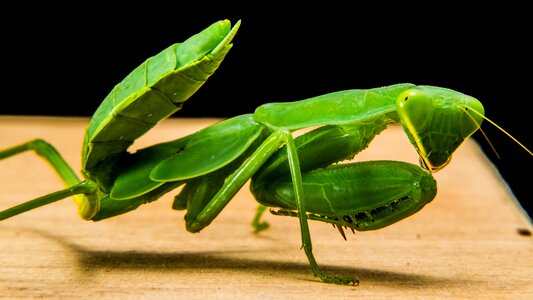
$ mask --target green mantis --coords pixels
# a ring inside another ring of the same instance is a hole
[[[477,130],[484,118],[483,105],[474,98],[446,88],[401,84],[366,90],[347,90],[290,103],[270,103],[258,107],[254,113],[238,116],[215,124],[188,136],[142,149],[134,153],[127,152],[132,143],[158,123],[176,112],[219,66],[231,47],[240,22],[231,27],[230,21],[219,21],[180,44],[173,45],[141,64],[111,91],[97,110],[87,127],[82,154],[82,181],[51,144],[41,140],[35,140],[0,151],[0,160],[31,149],[49,162],[66,184],[66,189],[38,198],[0,212],[1,220],[74,195],[80,217],[86,220],[98,221],[131,211],[182,186],[171,207],[186,211],[185,219],[188,232],[199,232],[211,223],[247,181],[251,179],[251,189],[260,206],[254,219],[254,226],[257,232],[268,226],[260,220],[265,207],[272,207],[277,215],[297,217],[300,224],[302,245],[315,275],[326,283],[355,284],[356,279],[323,274],[314,258],[308,223],[308,219],[333,224],[344,237],[343,227],[353,230],[373,230],[388,226],[417,212],[436,196],[436,183],[430,173],[445,167],[457,147]],[[341,164],[337,163],[354,157],[391,123],[400,123],[418,153],[422,167],[398,161],[379,161]],[[317,127],[295,139],[292,133],[297,130]]]

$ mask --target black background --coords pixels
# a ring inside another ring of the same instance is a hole
[[[202,2],[195,7],[166,7],[154,2],[137,7],[129,5],[129,11],[101,6],[57,7],[31,7],[32,14],[28,13],[28,7],[7,9],[2,24],[3,79],[0,115],[21,115],[90,116],[113,86],[141,62],[173,43],[182,41],[219,19],[242,20],[242,25],[234,42],[234,47],[219,70],[195,96],[189,100],[176,117],[228,117],[253,111],[258,105],[269,102],[293,101],[343,89],[368,88],[403,82],[448,87],[473,96],[482,101],[487,115],[529,147],[533,148],[530,120],[532,51],[530,44],[532,23],[525,7],[486,6],[470,9],[460,6],[423,7],[404,4],[393,7],[380,3],[377,7],[349,6],[308,7],[289,12],[286,7],[267,7],[257,4],[256,9],[212,7]],[[533,158],[507,137],[485,122],[483,128],[502,158],[497,159],[480,133],[474,135],[530,215],[533,210],[530,188]]]

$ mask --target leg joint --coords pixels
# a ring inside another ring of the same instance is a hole
[[[33,140],[28,143],[28,148],[34,150],[38,155],[42,156],[51,151],[57,152],[55,148],[50,144],[44,140],[39,138]]]

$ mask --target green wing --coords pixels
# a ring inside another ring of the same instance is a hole
[[[229,21],[225,20],[216,23],[180,44],[174,44],[155,56],[147,60],[134,70],[120,83],[116,85],[97,110],[89,123],[84,141],[82,163],[85,176],[99,182],[104,189],[109,189],[113,179],[110,173],[118,164],[118,160],[133,142],[161,121],[180,109],[183,102],[199,89],[207,79],[218,67],[232,46],[231,42],[238,29],[240,21],[232,29]]]
[[[232,118],[218,123],[179,140],[156,145],[139,151],[132,156],[127,162],[127,168],[123,169],[117,177],[111,190],[111,199],[129,199],[141,195],[157,188],[167,182],[184,181],[198,177],[215,171],[227,165],[243,154],[260,135],[264,127],[252,120],[253,116],[249,114]]]
[[[150,173],[161,161],[170,157],[186,145],[191,136],[190,136],[171,142],[160,144],[138,151],[129,158],[126,163],[127,167],[123,169],[115,180],[110,193],[111,199],[129,199],[140,196],[157,188],[164,184],[164,182],[158,182],[150,179]]]

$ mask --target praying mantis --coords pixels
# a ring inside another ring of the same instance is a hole
[[[195,93],[216,70],[232,47],[232,41],[240,25],[240,20],[232,27],[228,20],[215,23],[182,43],[173,45],[142,63],[111,91],[94,114],[86,130],[82,156],[82,181],[52,145],[38,139],[0,151],[0,160],[28,151],[34,151],[50,163],[66,185],[65,189],[37,198],[0,212],[0,221],[73,195],[82,219],[97,221],[123,214],[155,200],[182,186],[172,205],[173,210],[186,210],[185,221],[188,232],[199,232],[212,222],[249,179],[253,195],[260,204],[252,224],[257,232],[269,227],[260,219],[268,206],[275,215],[298,217],[301,233],[302,245],[315,276],[325,283],[356,284],[357,279],[323,274],[314,257],[308,219],[333,224],[344,238],[344,227],[353,230],[373,230],[383,228],[414,214],[432,201],[437,192],[436,182],[431,174],[446,166],[455,150],[478,129],[485,118],[482,104],[475,98],[446,88],[400,84],[365,90],[346,90],[288,103],[269,103],[258,107],[254,113],[233,117],[176,140],[153,145],[132,153],[127,151],[135,140],[181,108],[184,102]],[[400,161],[376,161],[352,163],[339,163],[354,157],[391,123],[399,123],[419,155],[421,167]],[[293,131],[316,128],[295,138]]]

